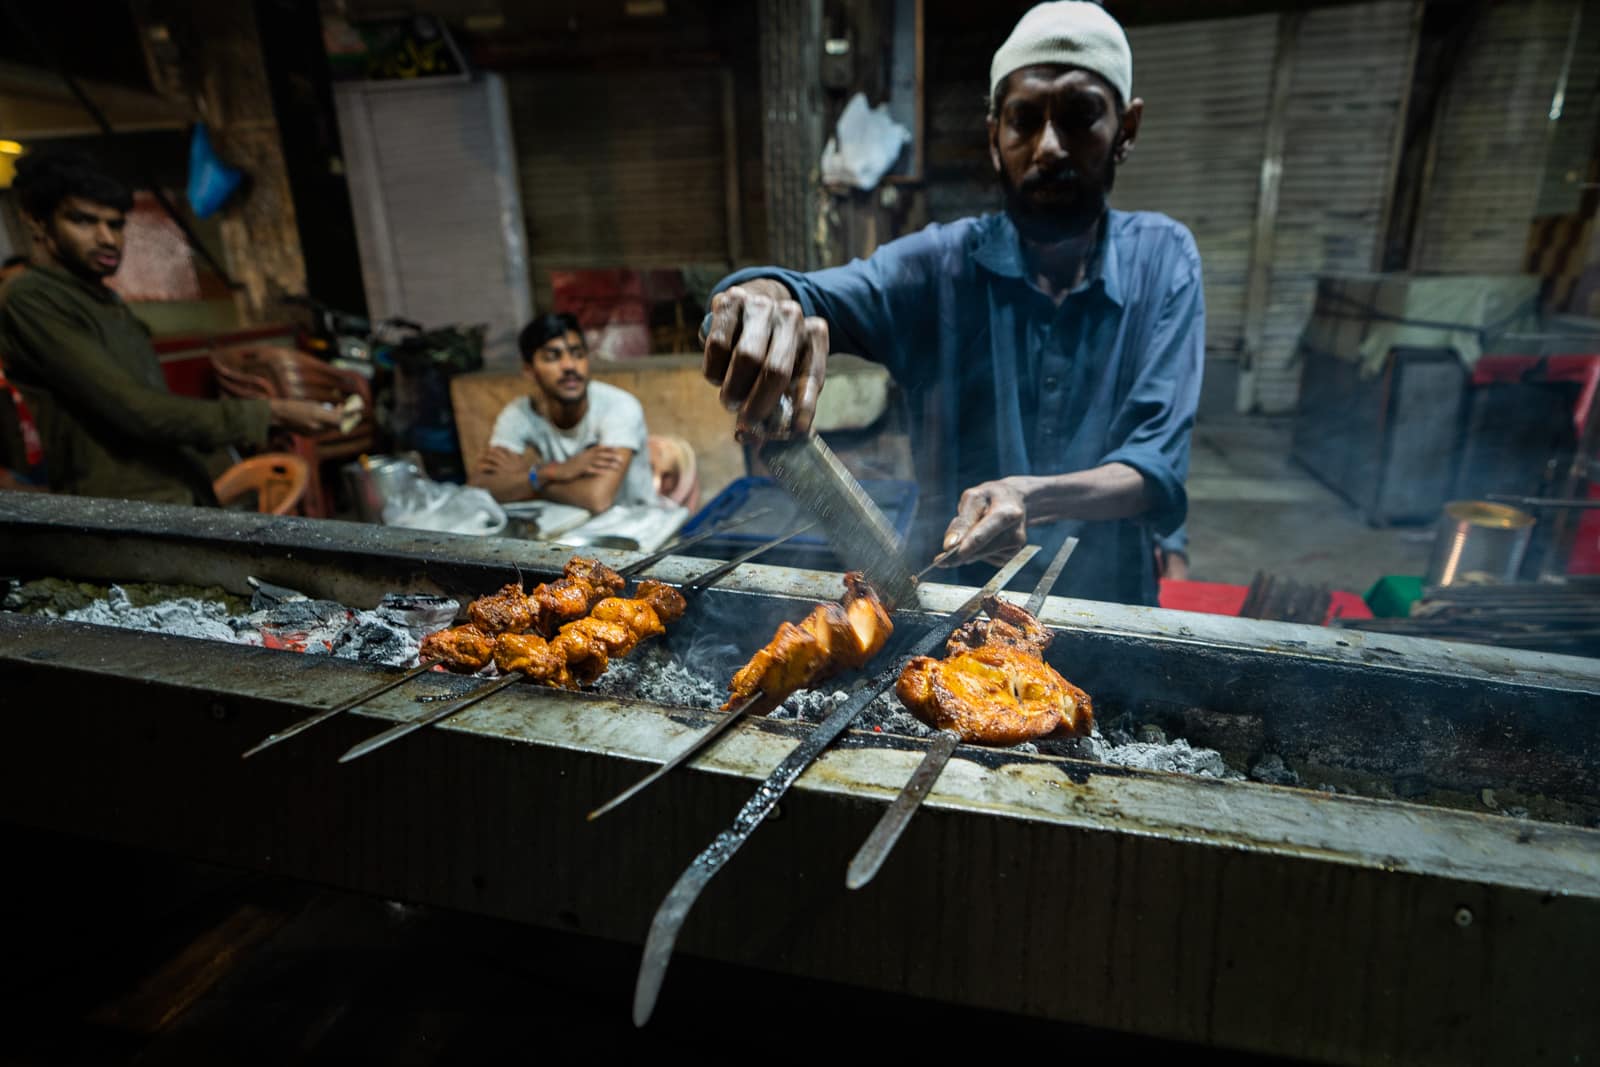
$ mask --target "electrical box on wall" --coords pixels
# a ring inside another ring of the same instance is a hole
[[[854,57],[851,41],[843,37],[832,37],[825,40],[822,52],[820,80],[825,89],[841,92],[846,91],[851,87],[854,77]]]

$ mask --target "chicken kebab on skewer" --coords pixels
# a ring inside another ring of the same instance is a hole
[[[761,694],[775,706],[794,693],[846,671],[863,667],[885,645],[893,630],[891,619],[876,592],[860,571],[843,575],[846,592],[841,601],[819,604],[799,625],[784,621],[768,644],[754,654],[732,679],[729,699],[721,708],[726,711]]]
[[[519,583],[510,583],[494,594],[478,598],[468,606],[469,623],[436,632],[423,639],[418,657],[424,660],[437,660],[451,670],[470,674],[488,665],[494,657],[496,639],[502,635],[532,633],[548,639],[564,624],[584,617],[601,601],[622,591],[626,581],[615,571],[593,559],[574,557],[565,565],[563,577],[525,592]]]
[[[859,571],[843,575],[846,592],[841,601],[819,605],[797,625],[783,621],[771,641],[761,649],[733,676],[730,697],[723,707],[728,713],[655,770],[589,814],[590,821],[614,809],[702,751],[760,703],[769,710],[794,693],[850,669],[861,668],[884,647],[894,627],[876,591]]]
[[[1050,736],[1081,736],[1089,734],[1093,721],[1092,701],[1085,692],[1068,682],[1042,658],[1054,636],[1029,611],[992,595],[983,604],[989,618],[973,620],[956,631],[947,641],[945,660],[917,656],[906,664],[896,685],[896,694],[909,710],[928,725],[958,734],[962,742],[1006,746]]]
[[[594,681],[608,668],[610,657],[627,655],[641,640],[664,633],[666,624],[681,618],[687,604],[675,588],[649,578],[641,582],[632,598],[617,597],[625,583],[620,575],[596,561],[578,557],[568,562],[564,577],[526,592],[513,583],[491,596],[480,598],[468,606],[470,623],[434,633],[424,640],[421,656],[441,660],[449,669],[472,673],[493,661],[503,673],[516,672],[548,685],[571,688]]]

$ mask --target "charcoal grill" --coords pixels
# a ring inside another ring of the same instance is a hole
[[[1344,1063],[1561,1063],[1600,1049],[1600,986],[1594,976],[1600,921],[1600,665],[1571,657],[1053,599],[1041,616],[1058,634],[1049,659],[1094,696],[1102,721],[1125,715],[1218,748],[1239,765],[1271,751],[1318,790],[1133,770],[1043,754],[962,748],[876,882],[858,894],[843,888],[844,864],[925,751],[917,738],[856,731],[819,762],[705,898],[679,944],[698,956],[963,1004],[1206,1044]],[[344,768],[334,758],[376,724],[417,714],[416,696],[465,691],[471,680],[433,674],[246,764],[238,753],[272,730],[372,685],[384,671],[364,664],[0,613],[0,683],[9,735],[0,752],[0,817],[18,823],[611,939],[639,941],[664,890],[808,727],[769,719],[742,725],[699,763],[597,824],[583,816],[712,721],[705,710],[519,686],[406,745]],[[340,523],[23,494],[0,494],[0,574],[216,585],[245,594],[248,575],[362,608],[395,591],[470,597],[495,589],[518,567],[531,578],[555,575],[567,556],[535,545]],[[779,622],[839,593],[838,575],[749,565],[707,594],[673,638],[682,649],[722,634],[749,650]],[[951,610],[969,591],[932,585],[923,591],[928,613]],[[704,563],[672,559],[652,573],[682,581]]]

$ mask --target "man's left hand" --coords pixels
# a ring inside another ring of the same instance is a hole
[[[980,559],[1003,563],[1026,543],[1027,507],[1026,495],[1017,480],[1008,478],[979,484],[965,491],[960,500],[957,514],[948,527],[943,542],[943,566],[957,566]]]

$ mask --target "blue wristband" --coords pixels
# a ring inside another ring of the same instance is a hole
[[[535,465],[530,468],[528,475],[528,481],[531,488],[537,491],[541,484],[538,466]]]

